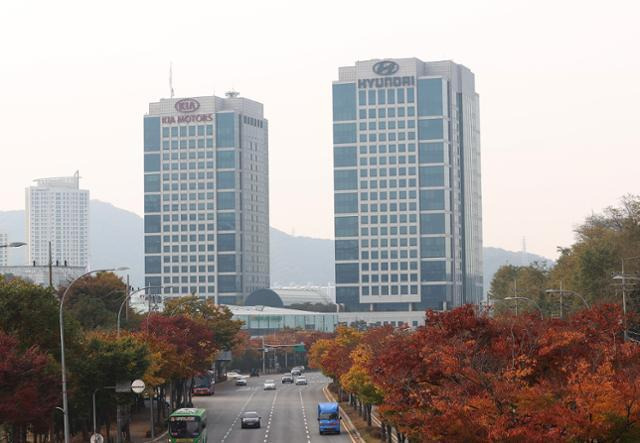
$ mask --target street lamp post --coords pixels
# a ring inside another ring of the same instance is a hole
[[[64,443],[70,443],[69,411],[68,407],[67,392],[66,373],[65,358],[64,337],[63,306],[66,296],[73,284],[85,277],[93,273],[118,271],[127,270],[127,267],[120,267],[122,268],[109,269],[93,270],[85,273],[71,282],[65,290],[60,300],[59,309],[59,323],[60,329],[61,351],[62,390],[63,402]]]
[[[505,297],[504,300],[513,300],[517,302],[517,300],[521,299],[522,300],[526,300],[532,303],[536,306],[540,313],[541,319],[544,320],[543,313],[543,312],[539,304],[534,300],[530,298],[526,297],[519,296],[515,296],[513,297]]]
[[[123,300],[119,308],[117,316],[117,334],[119,337],[120,329],[120,321],[122,310],[125,305],[130,298],[137,293],[148,289],[155,288],[165,288],[161,286],[146,286],[148,287],[141,288],[135,291],[131,292],[130,293],[127,289],[127,294]]]
[[[551,294],[557,294],[560,296],[561,310],[561,318],[563,318],[562,300],[564,295],[570,295],[578,297],[582,302],[587,309],[590,309],[590,305],[582,295],[574,291],[569,290],[550,288],[552,289],[546,289],[544,293]]]
[[[627,257],[621,258],[621,274],[613,277],[614,280],[622,280],[622,293],[623,315],[623,331],[624,341],[628,340],[627,318],[626,295],[626,280],[634,280],[638,281],[640,278],[632,276],[626,276],[625,271],[625,260],[628,261],[640,259],[640,256],[635,256],[631,257]]]

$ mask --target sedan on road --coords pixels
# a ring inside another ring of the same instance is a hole
[[[297,385],[307,385],[307,379],[303,376],[299,376],[301,377],[297,377],[295,383]]]
[[[276,389],[276,385],[274,380],[266,380],[264,383],[264,390],[274,390]]]
[[[282,384],[289,383],[293,383],[294,381],[293,377],[289,374],[286,374],[281,377]]]
[[[247,380],[244,378],[236,378],[235,383],[236,386],[247,386]]]
[[[242,414],[241,419],[241,428],[261,428],[261,417],[254,411],[247,411]]]

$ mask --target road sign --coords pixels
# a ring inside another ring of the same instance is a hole
[[[134,393],[139,394],[143,392],[145,388],[145,384],[142,380],[138,379],[135,379],[131,384],[131,389]]]
[[[118,393],[130,393],[131,391],[131,383],[128,381],[118,381],[116,384],[115,388],[115,392]]]
[[[90,442],[93,443],[103,443],[104,441],[104,439],[102,435],[98,433],[94,433],[90,438]]]
[[[294,352],[305,352],[306,349],[304,344],[296,344],[294,347]]]

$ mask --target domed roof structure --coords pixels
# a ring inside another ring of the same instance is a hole
[[[284,307],[284,303],[278,294],[274,291],[270,289],[259,289],[254,291],[246,297],[244,304],[246,306],[261,306],[278,307],[276,308]]]

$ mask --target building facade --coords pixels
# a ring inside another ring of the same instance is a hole
[[[156,286],[150,291],[172,297],[192,293],[207,297],[215,297],[220,304],[241,304],[245,296],[256,289],[269,287],[268,123],[263,114],[263,104],[229,92],[225,98],[213,96],[163,99],[149,105],[149,112],[144,118],[144,166],[145,286]]]
[[[38,285],[48,287],[51,282],[51,287],[58,288],[61,286],[66,286],[71,282],[85,273],[87,267],[75,266],[39,266],[41,265],[31,266],[25,265],[23,266],[0,266],[0,274],[7,276],[11,276],[21,278],[34,283]]]
[[[89,191],[80,189],[79,183],[80,177],[77,171],[73,176],[36,179],[36,185],[26,188],[26,225],[28,256],[29,265],[41,266],[49,264],[49,245],[51,245],[51,260],[54,265],[80,267],[86,268],[89,263]]]
[[[0,232],[0,262],[0,266],[7,266],[8,264],[8,247],[1,247],[1,246],[6,245],[8,245],[9,241],[8,240],[8,235],[5,233]]]
[[[334,207],[335,216],[336,300],[346,312],[399,312],[390,322],[403,318],[402,312],[446,309],[468,303],[480,304],[482,297],[482,238],[480,162],[479,99],[475,91],[474,74],[464,66],[448,61],[424,62],[415,58],[360,61],[353,66],[339,68],[339,79],[333,83]]]

